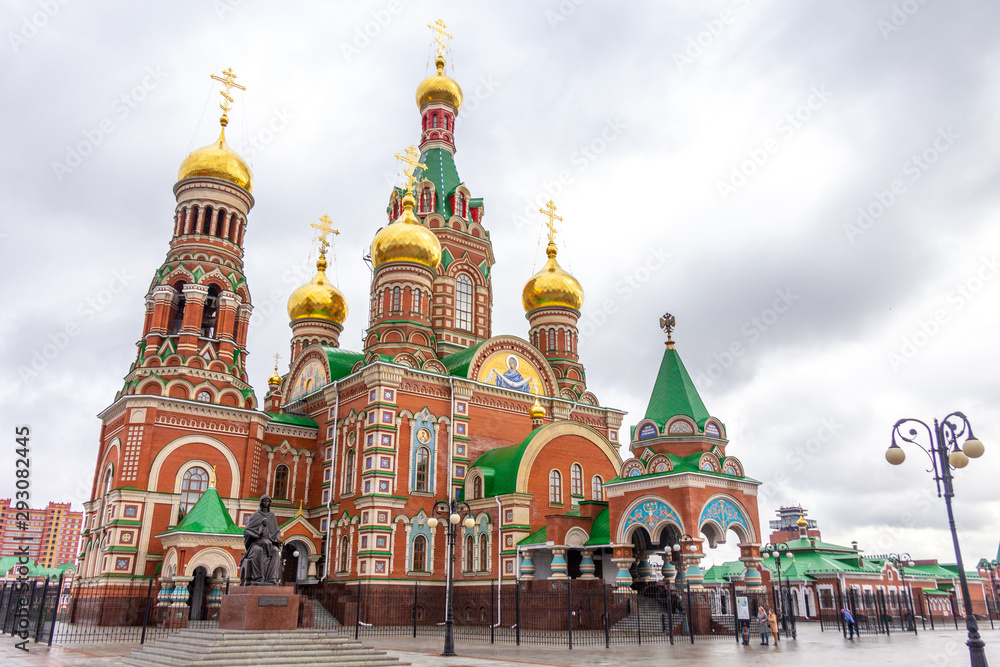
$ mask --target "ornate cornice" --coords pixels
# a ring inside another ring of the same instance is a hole
[[[756,496],[761,482],[745,478],[741,479],[728,479],[721,477],[694,472],[683,472],[681,473],[653,476],[643,476],[605,483],[604,487],[607,497],[622,497],[628,492],[667,488],[668,489],[691,488],[714,488],[740,492],[748,496]]]
[[[222,420],[240,421],[265,425],[270,418],[265,414],[257,411],[186,400],[158,396],[138,395],[128,395],[122,397],[99,414],[99,418],[105,421],[112,421],[123,414],[126,409],[137,408],[152,408],[158,410]]]

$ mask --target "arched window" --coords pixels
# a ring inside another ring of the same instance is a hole
[[[349,537],[345,535],[341,538],[340,545],[340,561],[339,572],[348,572],[349,552]]]
[[[427,571],[427,542],[426,537],[419,535],[414,538],[413,543],[411,569],[415,571]]]
[[[400,307],[401,291],[398,286],[393,288],[392,295],[392,311],[399,311]]]
[[[432,199],[431,192],[430,188],[424,187],[421,197],[421,203],[420,208],[421,212],[430,212],[432,208]]]
[[[550,328],[548,335],[548,347],[549,351],[556,351],[556,336],[554,328]]]
[[[571,495],[583,496],[582,485],[583,472],[582,468],[579,464],[574,464],[571,468]]]
[[[421,290],[417,289],[412,292],[412,304],[411,309],[414,314],[421,314],[421,301],[422,295]]]
[[[377,315],[380,316],[383,312],[383,298],[384,294],[380,290],[378,297],[377,311]]]
[[[483,481],[482,477],[477,475],[474,479],[473,484],[473,499],[479,499],[483,498]]]
[[[285,499],[289,498],[288,491],[288,486],[289,470],[288,466],[281,464],[276,467],[274,473],[274,478],[273,491],[272,495],[274,498]]]
[[[432,115],[432,127],[437,129],[438,125],[438,113],[437,115],[436,113]]]
[[[472,280],[467,274],[460,274],[457,279],[456,321],[456,328],[469,331],[472,331]]]
[[[429,492],[429,463],[430,453],[428,448],[424,447],[420,447],[417,451],[416,456],[415,491],[422,492]]]
[[[355,453],[353,449],[347,451],[345,459],[345,478],[344,487],[345,493],[349,493],[353,492],[355,461]]]
[[[475,541],[473,535],[468,535],[466,539],[466,556],[465,571],[471,571],[475,570],[474,557],[475,559]]]
[[[464,217],[464,199],[463,194],[460,192],[455,194],[455,209],[454,213],[459,216]]]
[[[480,534],[479,555],[479,570],[484,571],[488,570],[488,538],[486,534]]]
[[[603,501],[603,479],[599,476],[594,476],[592,479],[592,500]]]
[[[201,234],[207,234],[210,228],[211,220],[213,215],[213,211],[212,207],[204,207],[204,215],[202,218],[202,222],[196,231],[196,233]]]
[[[201,330],[201,336],[208,338],[215,338],[216,328],[218,317],[219,298],[220,290],[215,285],[211,285],[204,302]]]
[[[178,334],[182,328],[185,310],[186,301],[183,291],[184,283],[180,281],[173,286],[177,294],[175,301],[175,306],[172,310],[170,323],[168,328],[169,334]]]
[[[199,466],[195,466],[188,469],[183,475],[181,487],[181,496],[179,508],[179,512],[183,516],[193,507],[208,488],[209,480],[209,473],[203,468]]]
[[[557,470],[552,470],[550,473],[549,485],[550,495],[550,503],[562,503],[561,480],[561,473]]]

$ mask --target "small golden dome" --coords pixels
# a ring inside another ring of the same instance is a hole
[[[548,259],[542,270],[533,276],[526,284],[522,293],[522,301],[524,309],[528,312],[543,306],[563,306],[580,310],[584,300],[584,291],[577,279],[561,267],[556,260],[557,249],[554,242],[550,241],[547,247],[546,252]]]
[[[316,318],[329,320],[341,324],[346,320],[348,310],[345,297],[328,279],[325,273],[327,266],[325,254],[321,253],[316,265],[317,272],[310,282],[296,289],[289,298],[287,309],[290,320],[294,321],[299,319],[310,318]]]
[[[277,365],[275,365],[274,371],[267,381],[269,386],[273,386],[280,385],[282,381],[281,378],[278,374],[277,369]]]
[[[402,200],[404,211],[397,220],[383,228],[376,234],[371,246],[371,256],[375,268],[390,261],[408,261],[418,263],[435,270],[440,263],[442,250],[439,241],[434,233],[422,225],[413,212],[415,200],[412,194],[407,191]]]
[[[460,109],[464,98],[460,87],[454,80],[443,74],[445,59],[439,55],[435,61],[437,73],[423,80],[418,86],[416,93],[416,100],[418,109],[422,109],[424,105],[430,102],[443,102],[449,104],[455,108],[456,114]]]
[[[541,406],[538,399],[538,395],[536,394],[533,406],[529,409],[529,414],[532,419],[540,419],[545,417],[546,415],[545,409]]]
[[[227,116],[223,116],[220,120],[222,127],[218,140],[209,145],[196,150],[189,154],[182,163],[179,170],[178,181],[195,177],[210,177],[222,179],[244,188],[248,192],[252,192],[252,174],[246,162],[225,143],[224,129],[228,122]]]
[[[799,528],[806,528],[808,525],[807,519],[806,521],[801,511],[800,512],[800,516],[796,523]]]

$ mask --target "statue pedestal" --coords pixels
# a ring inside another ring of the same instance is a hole
[[[218,629],[235,630],[294,630],[298,627],[301,614],[304,627],[311,627],[312,623],[311,605],[302,596],[294,593],[294,586],[255,586],[251,585],[231,588],[229,593],[223,596],[219,613]]]

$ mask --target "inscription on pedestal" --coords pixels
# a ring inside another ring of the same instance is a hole
[[[286,596],[260,596],[258,599],[258,607],[287,607],[289,603],[289,598]]]

